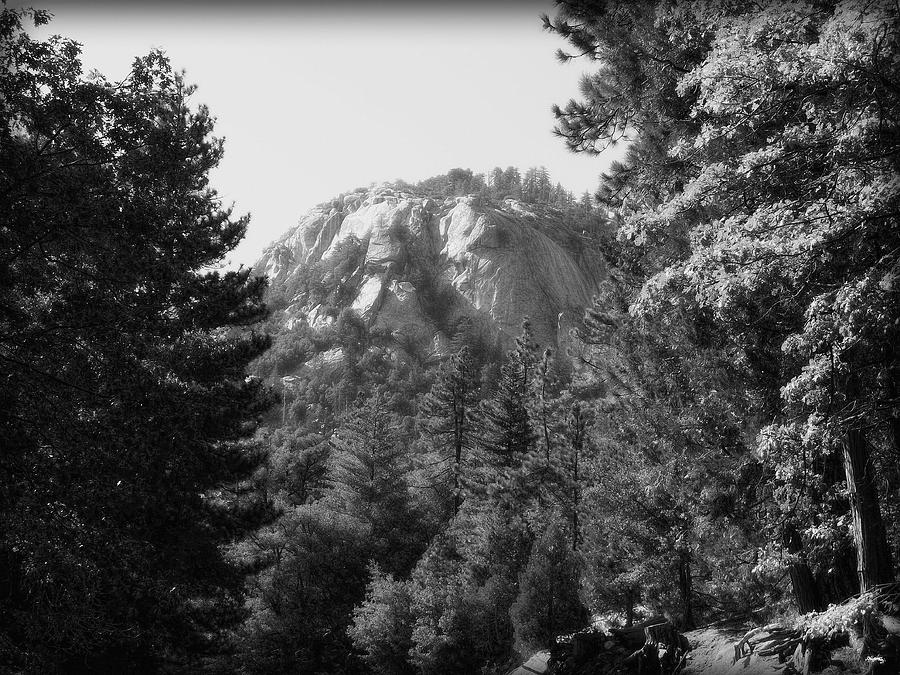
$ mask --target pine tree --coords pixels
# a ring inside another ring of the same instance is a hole
[[[510,166],[503,171],[503,195],[517,199],[522,199],[522,182],[519,170],[516,167]]]
[[[528,403],[533,395],[532,383],[538,366],[534,339],[528,319],[522,323],[522,333],[515,339],[515,348],[507,354],[507,358],[500,371],[500,377],[495,395],[482,408],[482,422],[484,426],[483,447],[496,456],[503,465],[510,466],[533,446],[536,439],[528,409]]]
[[[578,205],[581,210],[585,212],[589,212],[593,210],[594,206],[594,201],[589,191],[585,191],[580,198],[578,202]]]
[[[539,203],[546,204],[551,203],[551,199],[552,183],[547,169],[542,165],[537,171],[536,180],[536,201]]]
[[[372,566],[365,601],[353,610],[353,624],[348,631],[356,647],[365,654],[364,659],[373,672],[383,675],[408,675],[416,672],[408,660],[409,651],[413,647],[412,636],[414,617],[411,612],[410,584],[385,574],[376,566]]]
[[[559,498],[561,471],[560,463],[562,446],[560,442],[560,428],[562,424],[562,413],[557,395],[559,383],[555,370],[552,350],[548,348],[542,353],[540,360],[536,362],[531,384],[531,397],[525,402],[535,433],[535,442],[523,462],[522,477],[532,488],[540,506],[546,506]]]
[[[837,546],[845,535],[853,536],[862,590],[894,578],[883,510],[898,508],[895,496],[879,491],[878,478],[896,471],[898,337],[893,279],[898,262],[896,215],[900,194],[896,164],[897,72],[891,59],[898,49],[895,5],[836,2],[787,4],[769,1],[757,7],[678,6],[649,2],[567,3],[555,22],[545,24],[569,39],[573,46],[603,63],[584,90],[586,100],[558,108],[559,132],[574,150],[598,151],[630,129],[638,139],[602,183],[600,197],[621,211],[620,238],[634,243],[634,267],[649,277],[631,311],[644,321],[707,323],[736,360],[752,367],[745,380],[756,404],[751,416],[761,421],[757,454],[765,459],[769,492],[781,501],[771,511],[800,506],[806,518],[799,531],[816,532],[815,539],[774,528],[773,549],[785,545],[793,558],[804,561],[824,536]],[[804,502],[822,486],[831,505],[842,501],[829,474],[836,454],[843,459],[849,519],[806,508]]]
[[[276,491],[283,494],[286,500],[293,504],[301,504],[314,501],[321,497],[326,485],[325,479],[330,448],[325,437],[317,433],[305,433],[301,427],[276,430],[269,442],[272,449],[270,450],[263,489]]]
[[[243,672],[261,675],[290,672],[364,673],[368,671],[358,657],[347,633],[354,606],[364,599],[368,558],[371,553],[370,531],[357,519],[337,513],[323,501],[287,508],[275,523],[259,530],[235,547],[234,552],[256,573],[248,579],[249,594],[246,619],[234,637],[234,655],[221,667],[221,672]]]
[[[503,197],[504,183],[504,177],[503,170],[499,167],[495,167],[490,174],[490,181],[491,195],[496,199]]]
[[[447,192],[448,195],[463,195],[468,193],[471,189],[473,178],[473,173],[470,169],[454,168],[447,173],[447,183],[448,181]]]
[[[592,582],[599,595],[629,608],[640,594],[647,601],[681,616],[688,626],[705,610],[696,600],[715,588],[719,597],[730,597],[742,605],[752,570],[749,564],[736,564],[733,551],[718,547],[724,531],[731,546],[759,546],[760,521],[740,502],[753,503],[752,484],[742,484],[739,478],[752,461],[741,426],[749,401],[741,385],[743,369],[700,327],[678,322],[673,325],[638,323],[628,312],[627,295],[609,284],[586,315],[582,358],[594,374],[598,400],[590,442],[599,449],[578,463],[590,473],[591,495],[577,494],[581,508],[577,512],[589,570],[604,569],[607,581]],[[704,583],[693,582],[697,576],[705,579]]]
[[[571,400],[571,396],[562,396],[561,407],[568,410],[561,433],[563,439],[558,464],[555,469],[559,486],[559,501],[568,520],[568,527],[571,534],[571,546],[573,551],[578,550],[581,537],[580,511],[582,507],[583,493],[587,472],[585,465],[591,453],[590,440],[588,436],[589,412],[578,400]]]
[[[557,636],[583,628],[589,618],[579,596],[580,577],[577,560],[568,546],[566,527],[555,514],[551,513],[539,536],[533,544],[528,561],[520,577],[518,596],[509,610],[514,629],[515,651],[525,659],[536,651],[550,647]]]
[[[424,420],[423,429],[429,436],[429,441],[438,451],[441,463],[449,465],[442,471],[449,471],[452,477],[453,515],[458,513],[462,500],[462,489],[461,478],[466,466],[466,455],[474,446],[474,423],[475,409],[478,400],[479,384],[476,370],[468,347],[464,346],[440,366],[433,388],[421,403],[420,416]]]
[[[326,500],[333,509],[364,524],[368,530],[374,560],[388,573],[404,573],[415,560],[415,525],[408,491],[407,476],[411,468],[407,448],[408,441],[399,434],[397,418],[392,412],[386,396],[379,391],[367,398],[360,396],[331,440],[332,454],[328,481],[331,487]]]
[[[213,120],[204,106],[191,109],[189,88],[159,51],[135,60],[129,78],[121,84],[82,74],[77,43],[56,36],[45,43],[31,39],[22,25],[30,13],[3,8],[0,16],[0,111],[8,123],[0,127],[0,431],[3,441],[0,463],[0,661],[19,672],[121,672],[183,667],[214,647],[219,628],[234,618],[241,591],[241,574],[223,558],[219,544],[240,534],[253,508],[236,509],[224,487],[248,476],[257,461],[234,442],[250,433],[267,400],[259,381],[245,376],[245,367],[269,342],[246,328],[264,317],[263,281],[244,269],[223,274],[209,270],[242,238],[248,219],[232,219],[207,179],[223,154],[222,142],[212,137]],[[34,11],[29,18],[42,25],[49,15]]]
[[[522,200],[529,203],[537,203],[539,200],[539,194],[537,174],[537,170],[535,167],[531,167],[526,171],[522,181]]]
[[[476,194],[486,196],[489,192],[487,182],[484,174],[479,173],[473,175],[471,182],[469,186],[469,191]]]
[[[533,451],[537,439],[529,412],[529,405],[533,397],[533,381],[537,368],[536,346],[531,331],[530,323],[526,318],[522,325],[522,332],[515,342],[515,348],[507,354],[507,359],[501,368],[497,389],[493,396],[481,405],[480,420],[482,441],[481,446],[487,453],[489,470],[494,472],[490,480],[495,482],[494,488],[500,490],[503,499],[518,499],[523,496],[519,494],[523,460]]]

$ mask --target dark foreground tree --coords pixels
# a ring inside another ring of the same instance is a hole
[[[190,91],[159,51],[135,61],[130,75],[120,83],[82,74],[78,44],[55,36],[43,43],[27,36],[25,22],[45,23],[49,15],[3,9],[0,15],[0,171],[0,657],[0,668],[21,672],[142,672],[199,668],[186,655],[198,658],[215,648],[218,628],[236,613],[241,577],[220,555],[218,543],[236,535],[252,514],[252,501],[237,503],[223,486],[234,485],[252,469],[255,460],[231,442],[250,433],[266,398],[259,382],[245,378],[245,365],[265,349],[268,340],[243,328],[262,318],[264,281],[244,270],[222,274],[205,271],[241,240],[248,219],[233,219],[207,181],[222,155],[222,142],[211,136],[213,121],[205,107],[188,108]]]

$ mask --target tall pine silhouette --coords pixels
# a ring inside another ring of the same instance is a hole
[[[191,667],[191,659],[215,649],[217,629],[234,616],[241,590],[241,575],[223,559],[217,545],[239,533],[253,509],[237,512],[222,488],[248,475],[255,460],[232,442],[250,433],[266,400],[259,382],[245,377],[245,365],[267,347],[268,340],[243,328],[262,318],[264,281],[244,269],[223,274],[205,271],[239,243],[248,219],[233,219],[207,180],[224,152],[207,109],[190,107],[191,90],[159,51],[135,60],[127,81],[115,84],[98,75],[82,76],[78,44],[58,37],[43,43],[29,38],[24,22],[45,23],[49,15],[4,9],[0,17],[0,114],[12,123],[0,126],[0,461],[0,665],[31,672],[140,672]]]

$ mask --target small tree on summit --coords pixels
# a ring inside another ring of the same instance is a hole
[[[522,185],[521,176],[519,170],[513,166],[509,166],[504,170],[502,175],[503,185],[503,194],[500,196],[506,196],[518,199],[522,198]]]
[[[450,195],[464,195],[469,192],[473,181],[473,173],[470,169],[454,168],[449,171],[447,175],[448,185],[448,190]]]

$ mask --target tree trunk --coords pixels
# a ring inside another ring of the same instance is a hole
[[[625,626],[630,627],[633,625],[634,617],[635,593],[633,589],[629,588],[626,592],[625,621]]]
[[[464,441],[464,432],[466,420],[466,410],[464,405],[460,401],[454,400],[454,444],[455,448],[454,467],[454,478],[453,482],[454,494],[454,518],[458,515],[462,500],[461,493],[460,476],[462,469],[462,457]]]
[[[549,574],[549,596],[547,600],[547,633],[548,643],[556,635],[555,624],[554,606],[555,592],[555,579],[553,574]]]
[[[817,580],[823,605],[843,603],[847,598],[860,593],[859,578],[856,573],[857,563],[856,557],[855,542],[851,540],[847,546],[840,547],[834,554],[830,572],[820,574]]]
[[[461,495],[460,480],[462,449],[462,442],[461,433],[457,430],[455,447],[454,478],[453,486],[454,490],[454,509],[453,514],[455,518],[458,514],[461,504]]]
[[[802,614],[819,611],[823,609],[814,576],[808,564],[803,563],[794,563],[789,566],[789,574],[794,595],[798,610]]]
[[[860,591],[858,577],[855,571],[857,567],[855,542],[851,539],[848,546],[842,546],[832,553],[833,559],[827,567],[820,570],[816,575],[816,583],[822,609],[829,604],[839,604]],[[834,488],[839,483],[845,483],[846,479],[842,446],[838,446],[824,456],[821,475],[827,488]],[[850,513],[849,498],[845,504],[843,499],[831,511],[832,515],[844,516]]]
[[[844,473],[847,478],[847,491],[850,501],[850,514],[853,530],[853,540],[856,546],[856,570],[859,577],[859,590],[864,592],[875,586],[892,580],[891,559],[875,485],[875,471],[863,431],[860,427],[860,376],[854,371],[856,355],[848,351],[841,357],[851,370],[843,384],[847,402],[845,415],[847,428],[841,445],[844,453]]]
[[[692,593],[692,579],[690,561],[690,555],[686,552],[681,552],[679,562],[679,587],[681,595],[683,608],[683,624],[684,628],[691,629],[695,627],[693,612]]]
[[[577,486],[575,489],[573,513],[572,532],[572,550],[577,552],[578,548],[579,522],[578,517],[578,503]]]
[[[824,609],[820,594],[812,571],[805,561],[789,564],[789,572],[794,596],[800,613],[803,614]],[[783,543],[788,553],[798,555],[802,549],[802,541],[796,528],[792,523],[785,526],[783,537]]]
[[[571,447],[572,507],[572,550],[577,552],[579,541],[579,518],[578,513],[580,502],[580,460],[584,442],[584,434],[586,423],[579,403],[574,403],[567,419],[567,433]]]
[[[582,445],[579,433],[573,443],[573,475],[572,498],[572,547],[573,551],[578,551],[579,533],[579,515],[578,513],[580,505],[579,462]]]
[[[900,399],[900,365],[900,345],[893,345],[883,347],[882,363],[885,364],[883,376],[885,384],[884,398],[888,403],[889,409],[891,410],[889,419],[890,435],[895,455],[900,459],[900,407],[898,403]]]
[[[846,434],[843,445],[844,453],[844,461],[852,520],[852,530],[857,552],[857,567],[861,591],[866,591],[878,584],[892,581],[891,560],[880,510],[878,495],[874,482],[873,467],[868,452],[864,435],[861,429],[849,429]]]

